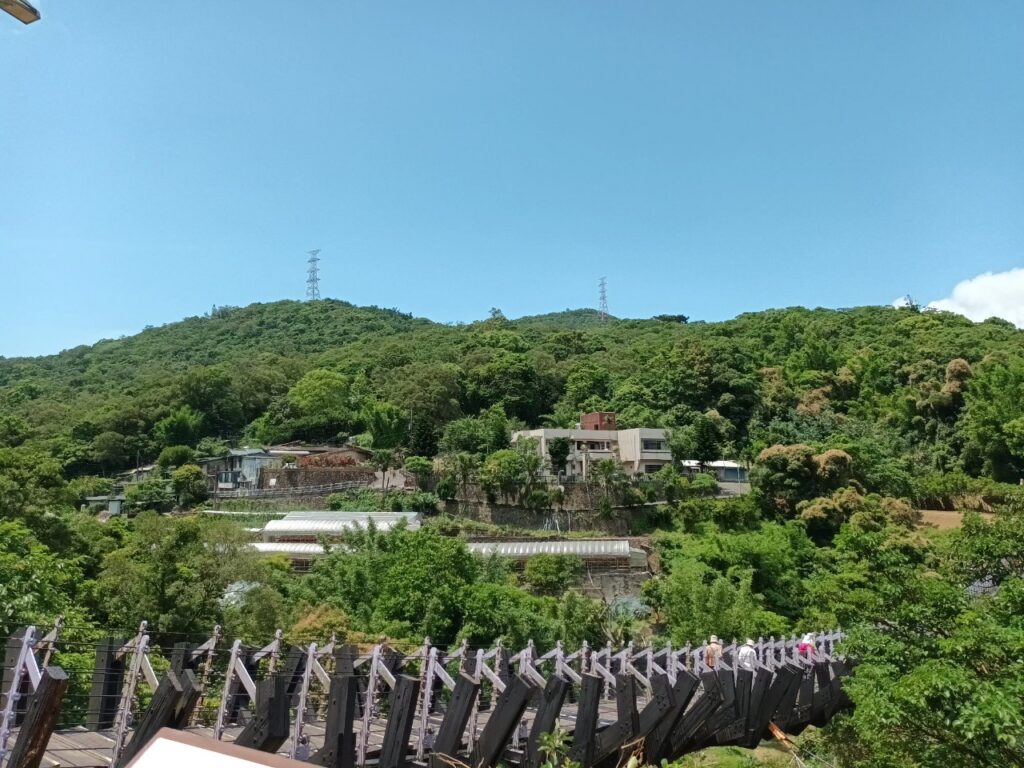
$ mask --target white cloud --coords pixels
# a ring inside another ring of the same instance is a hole
[[[950,296],[930,303],[928,307],[961,314],[974,321],[982,321],[991,317],[998,317],[1009,321],[1019,327],[1024,327],[1024,268],[1016,268],[1004,272],[996,273],[988,272],[960,282],[954,288]]]
[[[891,302],[891,306],[898,309],[904,308],[910,306],[911,302],[910,298],[905,295],[895,299]]]

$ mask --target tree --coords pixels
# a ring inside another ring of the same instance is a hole
[[[384,533],[372,526],[366,530],[352,532],[346,536],[345,551],[334,552],[318,561],[302,587],[312,604],[326,604],[342,610],[356,625],[368,632],[384,633],[397,638],[422,638],[429,635],[438,646],[453,642],[463,621],[465,587],[477,580],[480,570],[478,559],[469,552],[461,540],[444,537],[428,527],[413,531],[401,527]]]
[[[97,587],[103,598],[96,607],[98,618],[108,626],[129,627],[146,618],[155,643],[162,645],[176,633],[204,634],[222,618],[221,598],[229,584],[247,581],[260,582],[262,566],[248,547],[244,533],[234,525],[191,518],[174,518],[143,512],[135,518],[122,546],[105,556]]]
[[[372,452],[371,463],[382,476],[382,489],[385,496],[387,495],[390,470],[400,465],[398,457],[394,450],[386,449],[380,449]]]
[[[31,431],[27,423],[22,419],[11,414],[0,413],[0,447],[15,447],[23,443],[29,436]]]
[[[702,466],[721,458],[721,436],[717,425],[712,418],[704,414],[698,414],[692,423],[693,437],[693,456]]]
[[[174,502],[174,496],[167,480],[160,478],[154,478],[127,487],[125,493],[125,504],[128,509],[134,511],[150,510],[156,512],[169,512]]]
[[[536,440],[529,439],[519,441],[511,448],[499,450],[489,455],[484,461],[478,473],[478,478],[481,485],[489,495],[494,496],[499,494],[506,500],[517,498],[524,500],[529,498],[539,477],[542,463]]]
[[[160,468],[165,470],[174,467],[181,467],[192,463],[195,459],[195,451],[187,446],[183,445],[177,445],[164,448],[159,455],[156,463]]]
[[[188,508],[205,499],[207,495],[207,476],[199,466],[192,464],[186,464],[173,471],[171,477],[172,487],[180,505]]]
[[[552,469],[555,474],[560,474],[565,472],[572,447],[572,443],[568,437],[556,437],[547,441],[548,450],[548,454]]]
[[[669,635],[674,644],[697,643],[714,633],[724,637],[736,637],[783,634],[788,628],[788,622],[781,616],[765,609],[762,596],[755,593],[751,585],[753,575],[750,571],[737,570],[728,576],[717,574],[707,566],[693,559],[685,559],[673,564],[671,573],[662,580],[649,582],[644,585],[644,594],[661,613],[670,628]]]
[[[683,428],[670,431],[668,437],[670,450],[675,461],[695,460],[702,466],[721,458],[722,450],[722,438],[719,424],[721,417],[716,414],[711,415],[698,413],[693,416],[690,424]]]
[[[207,434],[226,435],[241,427],[244,422],[244,414],[239,396],[234,388],[230,374],[221,366],[197,366],[187,371],[178,381],[178,390],[181,401],[202,416],[203,429]]]
[[[538,598],[512,585],[494,583],[470,584],[463,592],[462,599],[466,618],[458,634],[472,645],[483,645],[493,643],[497,637],[510,647],[522,647],[530,640],[544,647],[551,647],[555,641],[557,629],[551,616],[554,607],[550,598]]]
[[[602,490],[605,500],[610,504],[614,504],[621,496],[623,489],[628,485],[628,478],[622,465],[616,459],[600,459],[591,464],[591,474]]]
[[[535,594],[557,596],[577,583],[584,570],[583,560],[577,556],[569,555],[555,555],[539,554],[528,559],[524,567],[523,577],[526,584]]]
[[[426,490],[430,480],[434,475],[433,463],[430,459],[420,456],[410,456],[405,459],[404,468],[416,477],[418,485],[421,490]]]
[[[368,431],[372,436],[372,445],[379,449],[394,449],[403,445],[406,439],[408,418],[398,407],[391,403],[378,401],[370,401],[364,408],[362,417]]]
[[[811,498],[815,495],[817,476],[817,468],[813,460],[814,452],[809,446],[797,444],[785,446],[778,445],[767,448],[758,455],[757,464],[751,474],[752,484],[765,499],[769,503],[784,510],[793,510],[799,501]]]
[[[396,404],[403,415],[403,428],[408,427],[407,445],[411,452],[430,457],[436,453],[445,424],[462,416],[460,400],[462,393],[461,379],[463,374],[459,366],[452,363],[428,363],[414,362],[389,372],[386,388],[388,401]]]
[[[485,459],[478,473],[480,484],[490,496],[494,497],[500,495],[507,500],[516,496],[526,481],[526,466],[521,452],[513,449],[502,449],[491,454]]]
[[[205,437],[200,439],[196,447],[196,457],[220,458],[228,455],[230,449],[227,443],[222,439],[210,437]]]
[[[966,387],[965,398],[966,402],[963,426],[971,444],[967,446],[982,458],[982,468],[986,473],[999,480],[1015,482],[1024,475],[1024,442],[1021,424],[1024,417],[1024,361],[1016,358],[1008,360],[994,359],[978,366]]]
[[[78,612],[76,601],[77,587],[81,581],[81,574],[74,561],[58,557],[35,538],[25,525],[17,521],[0,521],[0,635],[8,637],[20,626],[26,624],[51,625],[58,615]]]
[[[187,404],[176,409],[172,413],[155,424],[153,430],[154,436],[162,446],[193,446],[199,441],[202,435],[204,416]]]
[[[555,380],[536,365],[534,359],[524,353],[500,351],[488,362],[473,368],[469,373],[469,411],[478,410],[499,404],[509,416],[521,419],[529,423],[535,423],[541,415],[551,411],[557,392]]]
[[[468,501],[469,487],[475,479],[480,466],[480,459],[474,454],[461,452],[447,455],[443,459],[445,476],[453,479],[456,487],[464,502]]]
[[[855,706],[851,713],[825,733],[825,744],[840,766],[910,765],[933,766],[998,766],[1024,764],[1024,699],[1020,682],[1024,676],[1024,612],[1024,583],[1018,574],[1010,575],[993,594],[966,591],[964,579],[972,577],[969,539],[980,533],[1001,548],[1019,550],[1019,539],[1001,541],[1004,534],[1016,536],[1014,529],[954,532],[951,561],[942,550],[929,552],[925,541],[887,523],[878,510],[854,516],[836,538],[835,556],[811,581],[812,605],[824,607],[828,615],[807,617],[809,621],[835,619],[848,629],[842,652],[859,660],[855,672],[844,685]]]
[[[509,446],[510,425],[503,409],[499,406],[493,406],[475,417],[465,417],[449,422],[445,427],[438,446],[442,453],[465,453],[485,455]]]
[[[124,435],[113,431],[108,431],[98,434],[92,441],[91,457],[101,468],[105,473],[124,465],[127,458]]]
[[[335,371],[324,369],[316,369],[307,373],[292,386],[287,395],[287,401],[294,410],[294,421],[299,433],[308,439],[330,439],[353,423],[355,414],[350,401],[350,382],[347,377]]]

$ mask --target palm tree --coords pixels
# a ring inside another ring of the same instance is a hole
[[[468,499],[469,487],[475,477],[480,461],[476,455],[466,452],[461,452],[448,456],[446,462],[449,469],[455,477],[461,494],[461,502],[464,506]]]
[[[376,469],[382,473],[382,485],[383,495],[386,501],[388,486],[388,472],[399,464],[395,451],[390,449],[379,449],[372,452],[371,463]]]
[[[617,499],[622,489],[628,482],[628,478],[621,464],[613,459],[603,459],[592,462],[591,471],[598,484],[602,489],[606,500],[610,504]]]

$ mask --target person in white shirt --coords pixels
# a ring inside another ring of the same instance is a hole
[[[748,638],[744,644],[738,651],[737,656],[737,662],[740,667],[746,669],[753,670],[757,660],[754,641]]]

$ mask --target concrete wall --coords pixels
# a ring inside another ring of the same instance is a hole
[[[476,501],[468,502],[448,501],[443,503],[445,512],[451,515],[494,525],[521,528],[531,530],[562,531],[597,531],[613,535],[626,535],[630,527],[624,515],[628,514],[628,510],[617,510],[618,514],[610,518],[598,514],[592,511],[571,511],[535,513],[519,507],[500,504],[490,504],[485,501]]]

